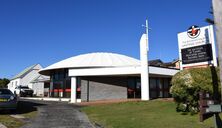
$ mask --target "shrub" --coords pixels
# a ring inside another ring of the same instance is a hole
[[[209,67],[205,68],[198,68],[186,69],[179,72],[173,76],[171,83],[172,83],[172,87],[170,88],[170,92],[172,95],[172,96],[177,104],[177,111],[179,111],[195,113],[199,111],[198,104],[199,96],[199,92],[202,91],[208,92],[212,96],[214,91],[213,91],[215,87],[218,87],[218,89],[216,90],[220,91],[219,71],[219,69],[217,68],[212,67]],[[217,98],[218,101],[219,99],[219,97],[215,97]]]

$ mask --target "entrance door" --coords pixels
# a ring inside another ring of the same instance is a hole
[[[129,77],[128,80],[127,86],[127,90],[128,98],[141,98],[141,83],[139,78],[137,77]]]
[[[53,83],[53,88],[54,96],[52,97],[63,97],[63,82],[59,81]]]

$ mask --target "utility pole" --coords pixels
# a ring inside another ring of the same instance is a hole
[[[221,88],[221,97],[222,95],[222,0],[212,0],[213,8],[214,20],[216,31],[216,39],[218,50],[219,67],[220,69],[220,78],[221,82],[220,80]],[[221,104],[222,102],[222,97],[221,99]]]

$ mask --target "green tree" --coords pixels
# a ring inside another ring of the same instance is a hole
[[[7,84],[10,82],[8,79],[5,78],[1,79],[0,77],[0,88],[7,88]]]
[[[170,92],[172,96],[177,104],[177,109],[178,111],[191,112],[198,112],[199,110],[199,106],[198,102],[199,98],[199,92],[202,91],[208,92],[211,96],[214,96],[215,101],[219,101],[220,96],[219,95],[220,88],[219,83],[220,85],[219,76],[219,68],[209,67],[207,68],[199,68],[185,69],[179,72],[174,76],[173,77],[171,83],[172,83],[172,87],[170,88]]]

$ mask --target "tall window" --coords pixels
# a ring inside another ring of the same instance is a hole
[[[70,97],[71,95],[71,80],[69,76],[68,75],[68,70],[66,69],[64,70],[57,70],[53,72],[52,71],[51,77],[51,81],[53,85],[51,88],[53,89],[51,89],[52,91],[52,96],[55,97]]]
[[[156,88],[157,83],[155,78],[150,78],[150,97],[152,98],[156,98],[157,97],[157,93]]]
[[[163,78],[153,77],[151,78],[150,79],[150,97],[153,98],[163,97],[167,98],[165,97],[170,97],[169,91],[170,85],[170,79],[168,78]]]

